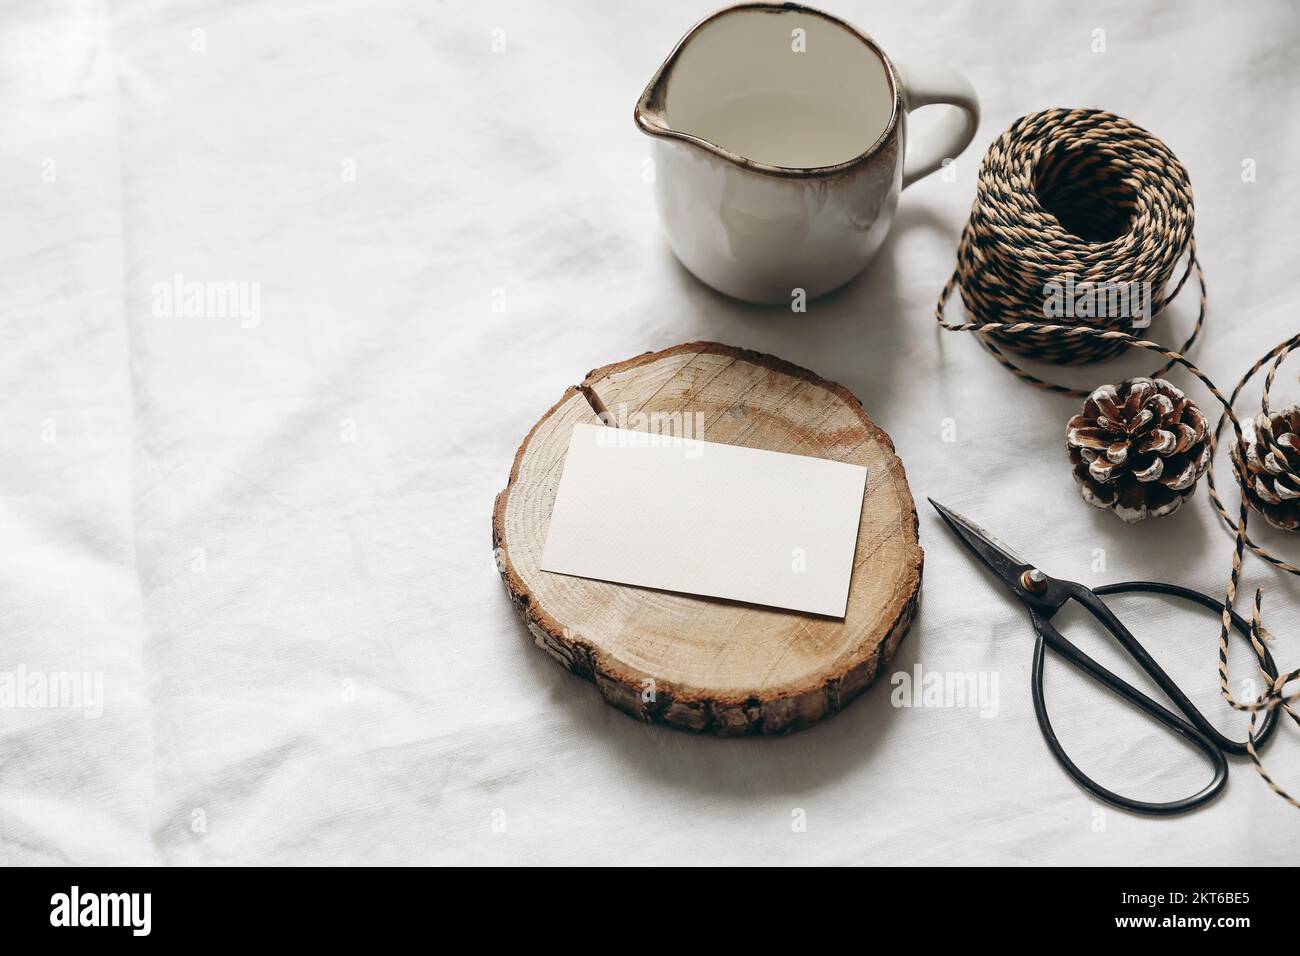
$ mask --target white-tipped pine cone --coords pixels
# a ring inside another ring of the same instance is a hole
[[[1255,420],[1253,433],[1233,449],[1234,464],[1244,480],[1247,500],[1272,526],[1289,531],[1300,530],[1300,406],[1292,406],[1271,415],[1259,414]]]
[[[1082,413],[1073,417],[1067,425],[1067,448],[1081,495],[1091,505],[1110,510],[1127,522],[1171,514],[1193,493],[1210,460],[1207,422],[1200,409],[1177,388],[1165,380],[1141,377],[1097,388],[1086,401]]]

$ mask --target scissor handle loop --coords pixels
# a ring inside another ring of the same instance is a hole
[[[1097,595],[1134,592],[1161,593],[1186,599],[1221,613],[1224,606],[1212,597],[1187,588],[1155,582],[1136,581],[1109,585],[1093,590],[1077,584],[1063,582],[1071,596],[1097,618],[1176,705],[1181,715],[1168,709],[1102,666],[1065,638],[1051,622],[1051,614],[1033,608],[1032,615],[1037,636],[1032,669],[1031,688],[1038,723],[1050,750],[1066,772],[1088,791],[1111,804],[1133,812],[1157,815],[1180,814],[1211,801],[1225,786],[1229,769],[1224,753],[1244,753],[1247,745],[1229,740],[1214,728]],[[1086,775],[1066,754],[1049,721],[1043,693],[1044,650],[1048,646],[1112,691],[1188,741],[1206,756],[1215,770],[1213,780],[1192,796],[1166,802],[1141,801],[1113,792]],[[1254,741],[1260,747],[1274,730],[1277,709],[1271,710]],[[1234,629],[1249,638],[1249,625],[1234,612],[1231,617]],[[1266,649],[1266,671],[1276,676],[1276,667]]]
[[[1224,604],[1212,596],[1193,589],[1163,582],[1145,581],[1131,581],[1101,586],[1091,590],[1097,596],[1118,593],[1151,593],[1162,594],[1188,600],[1221,615],[1224,609]],[[1248,742],[1231,740],[1220,733],[1193,708],[1196,714],[1205,725],[1200,729],[1213,739],[1221,750],[1233,755],[1242,756],[1248,753]],[[1260,732],[1254,736],[1254,744],[1257,750],[1263,747],[1274,733],[1279,715],[1278,708],[1271,708],[1260,723]],[[1231,609],[1230,616],[1233,629],[1249,641],[1251,632],[1250,623]],[[1272,681],[1277,679],[1279,671],[1268,647],[1263,646],[1263,670]],[[1113,615],[1107,607],[1107,613]]]

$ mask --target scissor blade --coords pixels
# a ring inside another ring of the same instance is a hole
[[[1022,572],[1030,565],[1012,552],[986,531],[971,521],[941,505],[932,499],[928,499],[944,521],[970,551],[1001,578],[1014,591]]]

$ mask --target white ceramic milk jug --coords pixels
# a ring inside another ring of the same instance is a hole
[[[800,289],[809,299],[835,289],[858,274],[878,250],[892,221],[900,191],[956,156],[971,142],[979,120],[978,100],[968,81],[952,69],[914,65],[899,69],[870,38],[834,16],[795,4],[750,3],[727,8],[706,18],[685,36],[650,81],[635,109],[638,127],[655,139],[656,199],[669,244],[682,263],[701,280],[728,295],[757,303],[790,303]],[[951,104],[940,124],[908,143],[907,112],[930,104]]]

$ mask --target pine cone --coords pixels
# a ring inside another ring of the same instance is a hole
[[[1096,507],[1109,509],[1126,522],[1171,514],[1192,494],[1210,459],[1207,422],[1200,409],[1175,386],[1164,380],[1141,377],[1097,388],[1086,401],[1082,412],[1067,424],[1067,449],[1083,499]]]
[[[1233,448],[1233,458],[1238,474],[1244,478],[1247,500],[1272,526],[1289,531],[1300,530],[1300,406],[1293,405],[1273,415],[1258,414],[1254,424],[1254,434]]]

